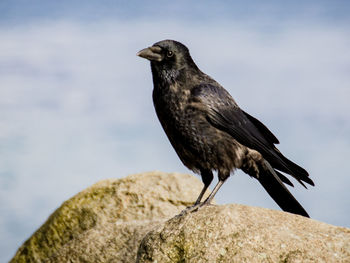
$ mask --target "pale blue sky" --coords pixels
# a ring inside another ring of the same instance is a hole
[[[350,178],[346,169],[350,152],[350,50],[349,5],[347,1],[283,1],[226,1],[182,1],[175,2],[155,1],[0,1],[0,262],[9,260],[16,250],[47,218],[62,202],[98,180],[153,170],[189,172],[181,163],[164,134],[155,115],[151,99],[152,83],[149,63],[135,56],[137,51],[157,41],[168,38],[179,40],[188,46],[195,61],[202,70],[216,79],[230,92],[242,108],[265,123],[281,141],[280,149],[290,158],[308,170],[316,186],[307,190],[297,184],[291,191],[307,210],[312,218],[332,224],[350,227]],[[218,203],[240,203],[278,209],[259,183],[238,171],[227,182],[217,196]]]

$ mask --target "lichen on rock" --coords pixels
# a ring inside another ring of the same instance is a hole
[[[101,181],[84,190],[62,204],[48,219],[18,250],[11,262],[70,262],[122,262],[131,262],[136,259],[136,254],[140,241],[147,232],[154,226],[178,213],[194,201],[203,184],[195,177],[190,175],[173,173],[150,172],[148,173],[130,175],[122,179],[110,179]]]

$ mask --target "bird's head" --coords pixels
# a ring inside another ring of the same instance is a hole
[[[189,66],[196,67],[190,55],[189,51],[187,47],[181,43],[173,40],[164,40],[158,42],[154,44],[150,47],[143,49],[137,53],[137,55],[150,61],[152,66],[156,67],[157,69],[166,70],[180,70]]]

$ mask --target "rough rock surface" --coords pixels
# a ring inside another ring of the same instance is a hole
[[[202,187],[202,183],[196,177],[189,175],[154,172],[133,175],[117,180],[104,180],[86,189],[67,201],[50,216],[46,223],[35,232],[20,248],[11,262],[159,262],[333,262],[350,262],[350,229],[338,227],[284,212],[240,205],[209,206],[195,213],[173,217],[195,200]]]
[[[226,205],[224,206],[213,206],[204,208],[198,212],[179,217],[175,217],[162,224],[156,229],[147,234],[139,247],[137,262],[345,262],[350,262],[350,229],[343,228],[330,225],[300,216],[278,211],[240,205]]]
[[[159,223],[174,216],[186,207],[193,203],[202,187],[201,181],[194,176],[190,175],[173,173],[169,174],[160,172],[152,172],[140,174],[131,175],[121,179],[111,179],[101,181],[86,189],[62,204],[48,219],[18,250],[11,262],[134,262],[136,258],[136,253],[141,240],[146,233]]]

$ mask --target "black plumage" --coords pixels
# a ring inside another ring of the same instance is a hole
[[[139,56],[150,60],[154,86],[153,93],[153,101],[157,115],[171,143],[184,165],[195,172],[201,174],[204,186],[196,202],[189,210],[195,210],[204,205],[209,203],[224,182],[236,168],[241,169],[250,176],[256,178],[270,195],[283,210],[308,217],[307,213],[287,189],[283,183],[293,186],[290,180],[280,172],[291,175],[299,182],[305,186],[303,182],[314,185],[306,170],[286,158],[274,145],[280,142],[265,125],[247,113],[241,110],[229,93],[212,78],[200,71],[192,59],[186,46],[176,41],[170,40],[164,40],[138,52]],[[208,198],[201,204],[203,195],[213,179],[213,170],[218,172],[219,181]]]

